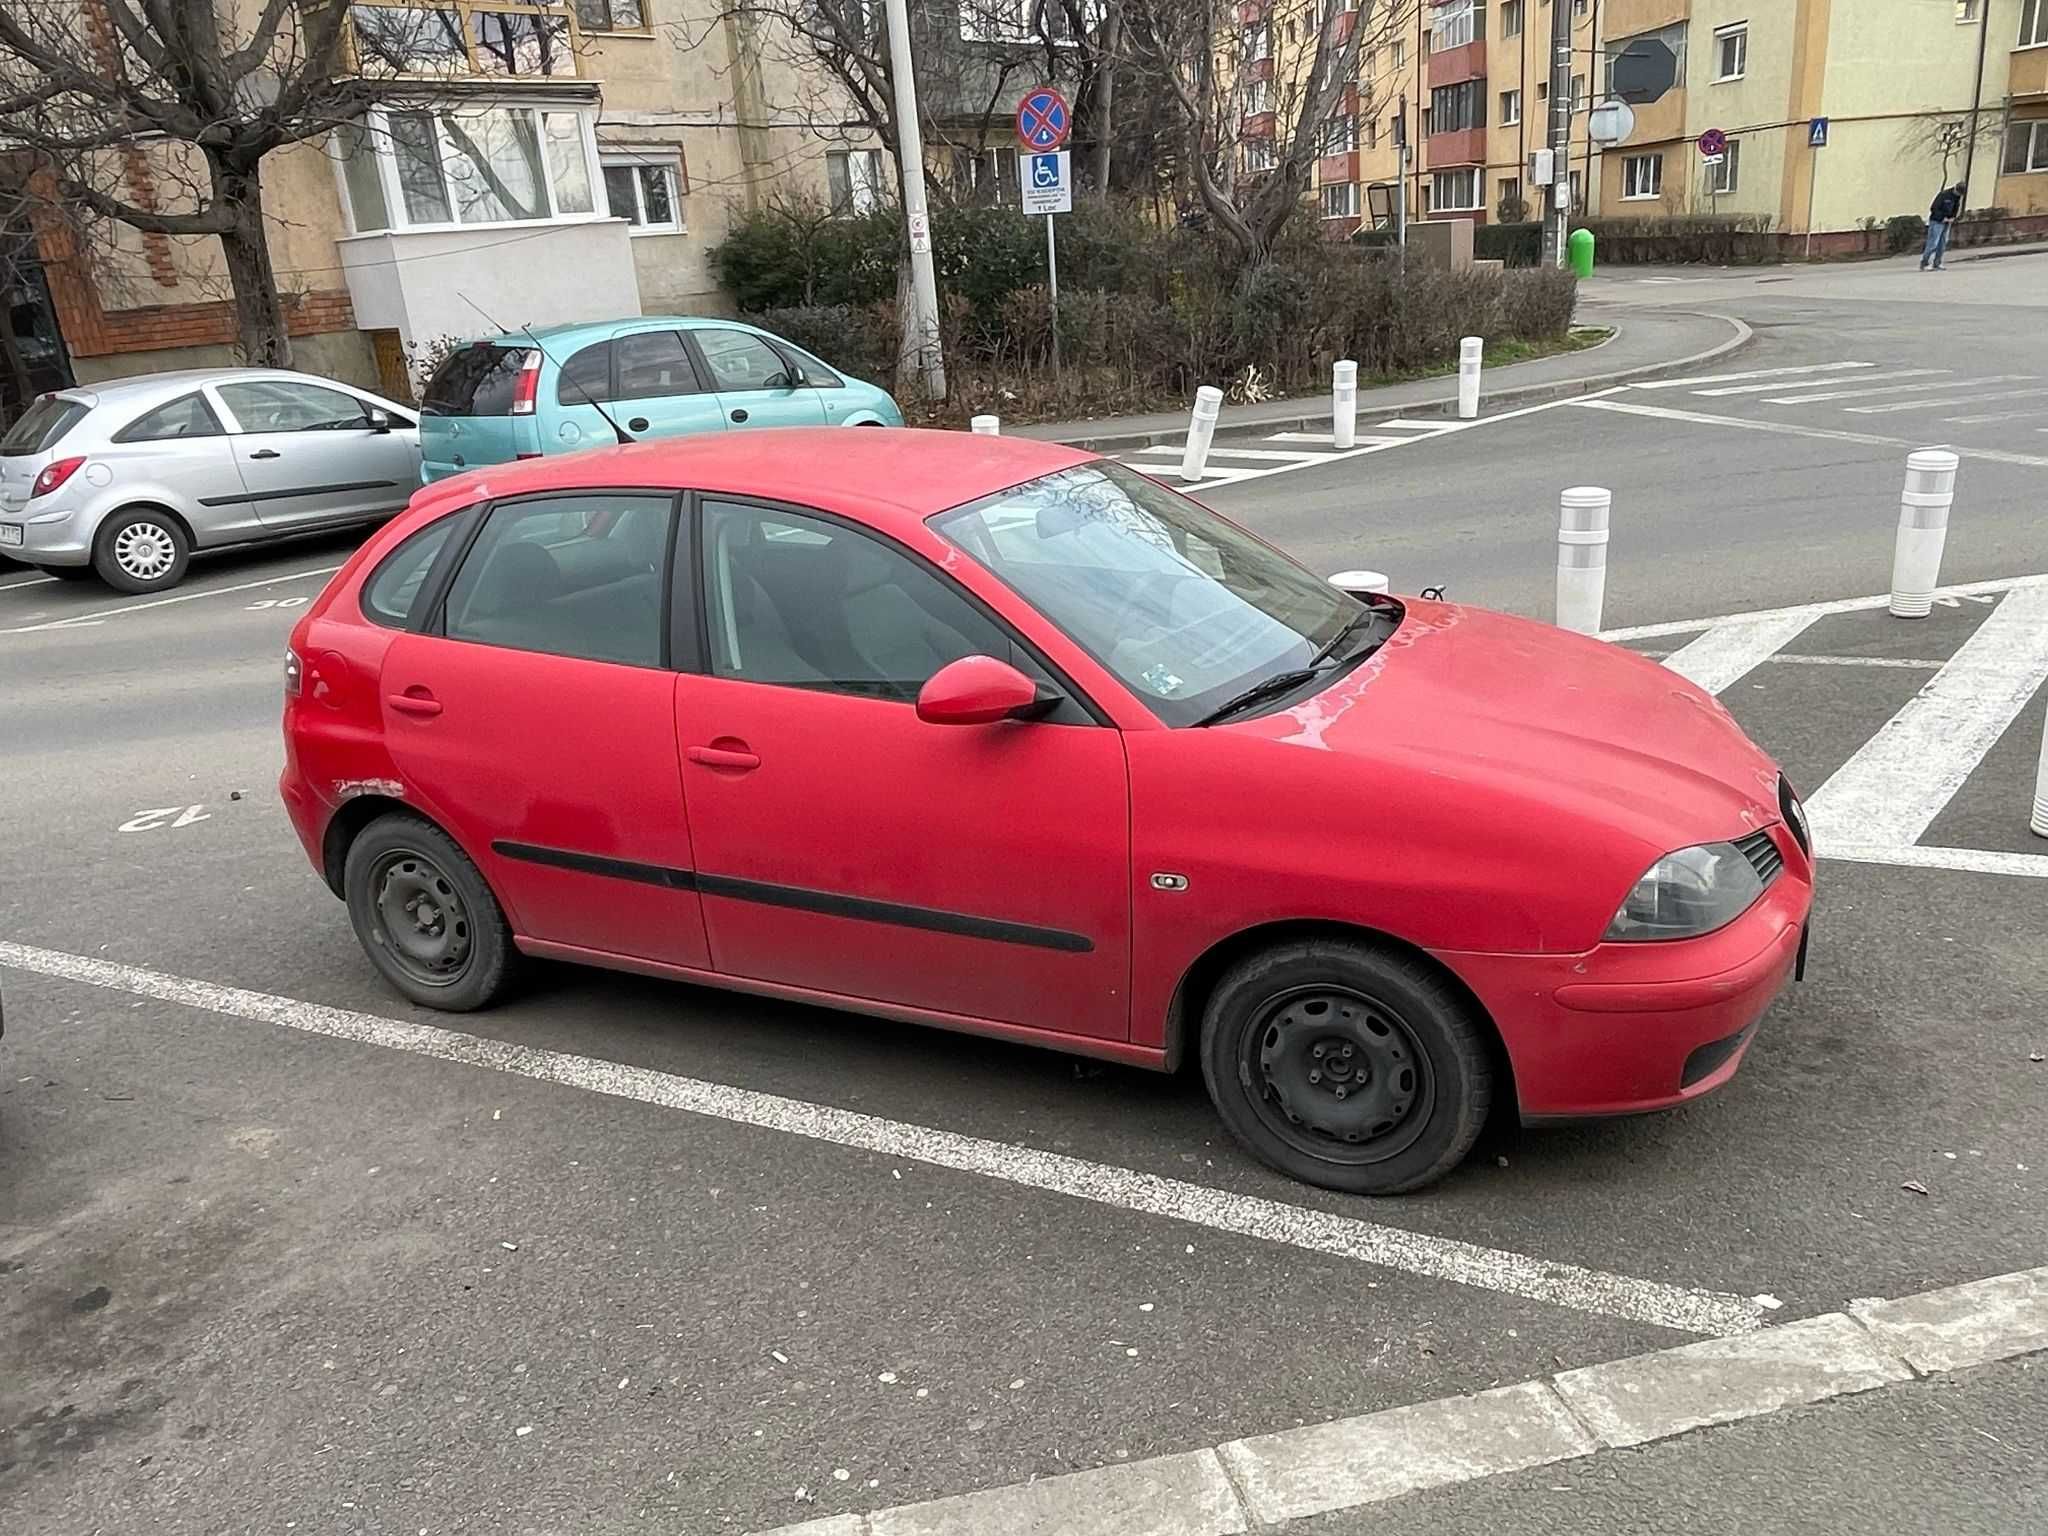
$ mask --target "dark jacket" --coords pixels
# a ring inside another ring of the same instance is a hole
[[[1957,189],[1950,187],[1942,190],[1933,201],[1929,213],[1929,222],[1948,222],[1954,220],[1960,210],[1962,196]]]

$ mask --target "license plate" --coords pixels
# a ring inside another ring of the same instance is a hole
[[[0,545],[13,546],[21,546],[24,542],[24,528],[20,525],[0,524]]]

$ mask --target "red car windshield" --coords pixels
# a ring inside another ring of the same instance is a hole
[[[1124,466],[1101,461],[1054,473],[932,518],[934,529],[997,576],[1131,689],[1166,724],[1186,727],[1263,679],[1303,667],[1361,613],[1363,605],[1201,507]]]

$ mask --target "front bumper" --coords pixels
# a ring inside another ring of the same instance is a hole
[[[1438,954],[1438,958],[1470,987],[1496,1023],[1512,1064],[1521,1115],[1525,1120],[1572,1119],[1634,1114],[1671,1108],[1711,1092],[1736,1074],[1760,1018],[1795,972],[1814,890],[1805,856],[1788,845],[1786,869],[1749,911],[1723,929],[1697,939],[1647,944],[1605,943],[1577,955]]]

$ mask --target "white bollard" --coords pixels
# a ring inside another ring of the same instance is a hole
[[[1339,360],[1333,366],[1333,443],[1337,450],[1349,450],[1355,446],[1357,406],[1357,362],[1350,360]]]
[[[1959,459],[1955,453],[1940,449],[1922,449],[1909,454],[1897,530],[1889,610],[1894,617],[1921,618],[1930,614],[1933,590],[1937,583],[1954,496]]]
[[[1478,413],[1484,341],[1478,337],[1462,338],[1460,349],[1458,399],[1458,414],[1460,419],[1469,420],[1476,419]]]
[[[2034,834],[2048,839],[2048,719],[2044,719],[2043,738],[2037,773],[2030,825],[2030,829]]]
[[[995,415],[974,415],[970,422],[971,432],[976,435],[999,436],[999,417]]]
[[[1339,590],[1351,595],[1372,594],[1386,594],[1389,590],[1388,578],[1385,574],[1375,571],[1359,569],[1339,572],[1329,577],[1330,584]]]
[[[1576,487],[1562,491],[1558,541],[1555,606],[1557,627],[1587,635],[1598,635],[1602,626],[1612,492],[1601,487]]]
[[[1223,391],[1213,386],[1200,386],[1197,391],[1180,471],[1183,481],[1196,481],[1202,477],[1220,412]]]

